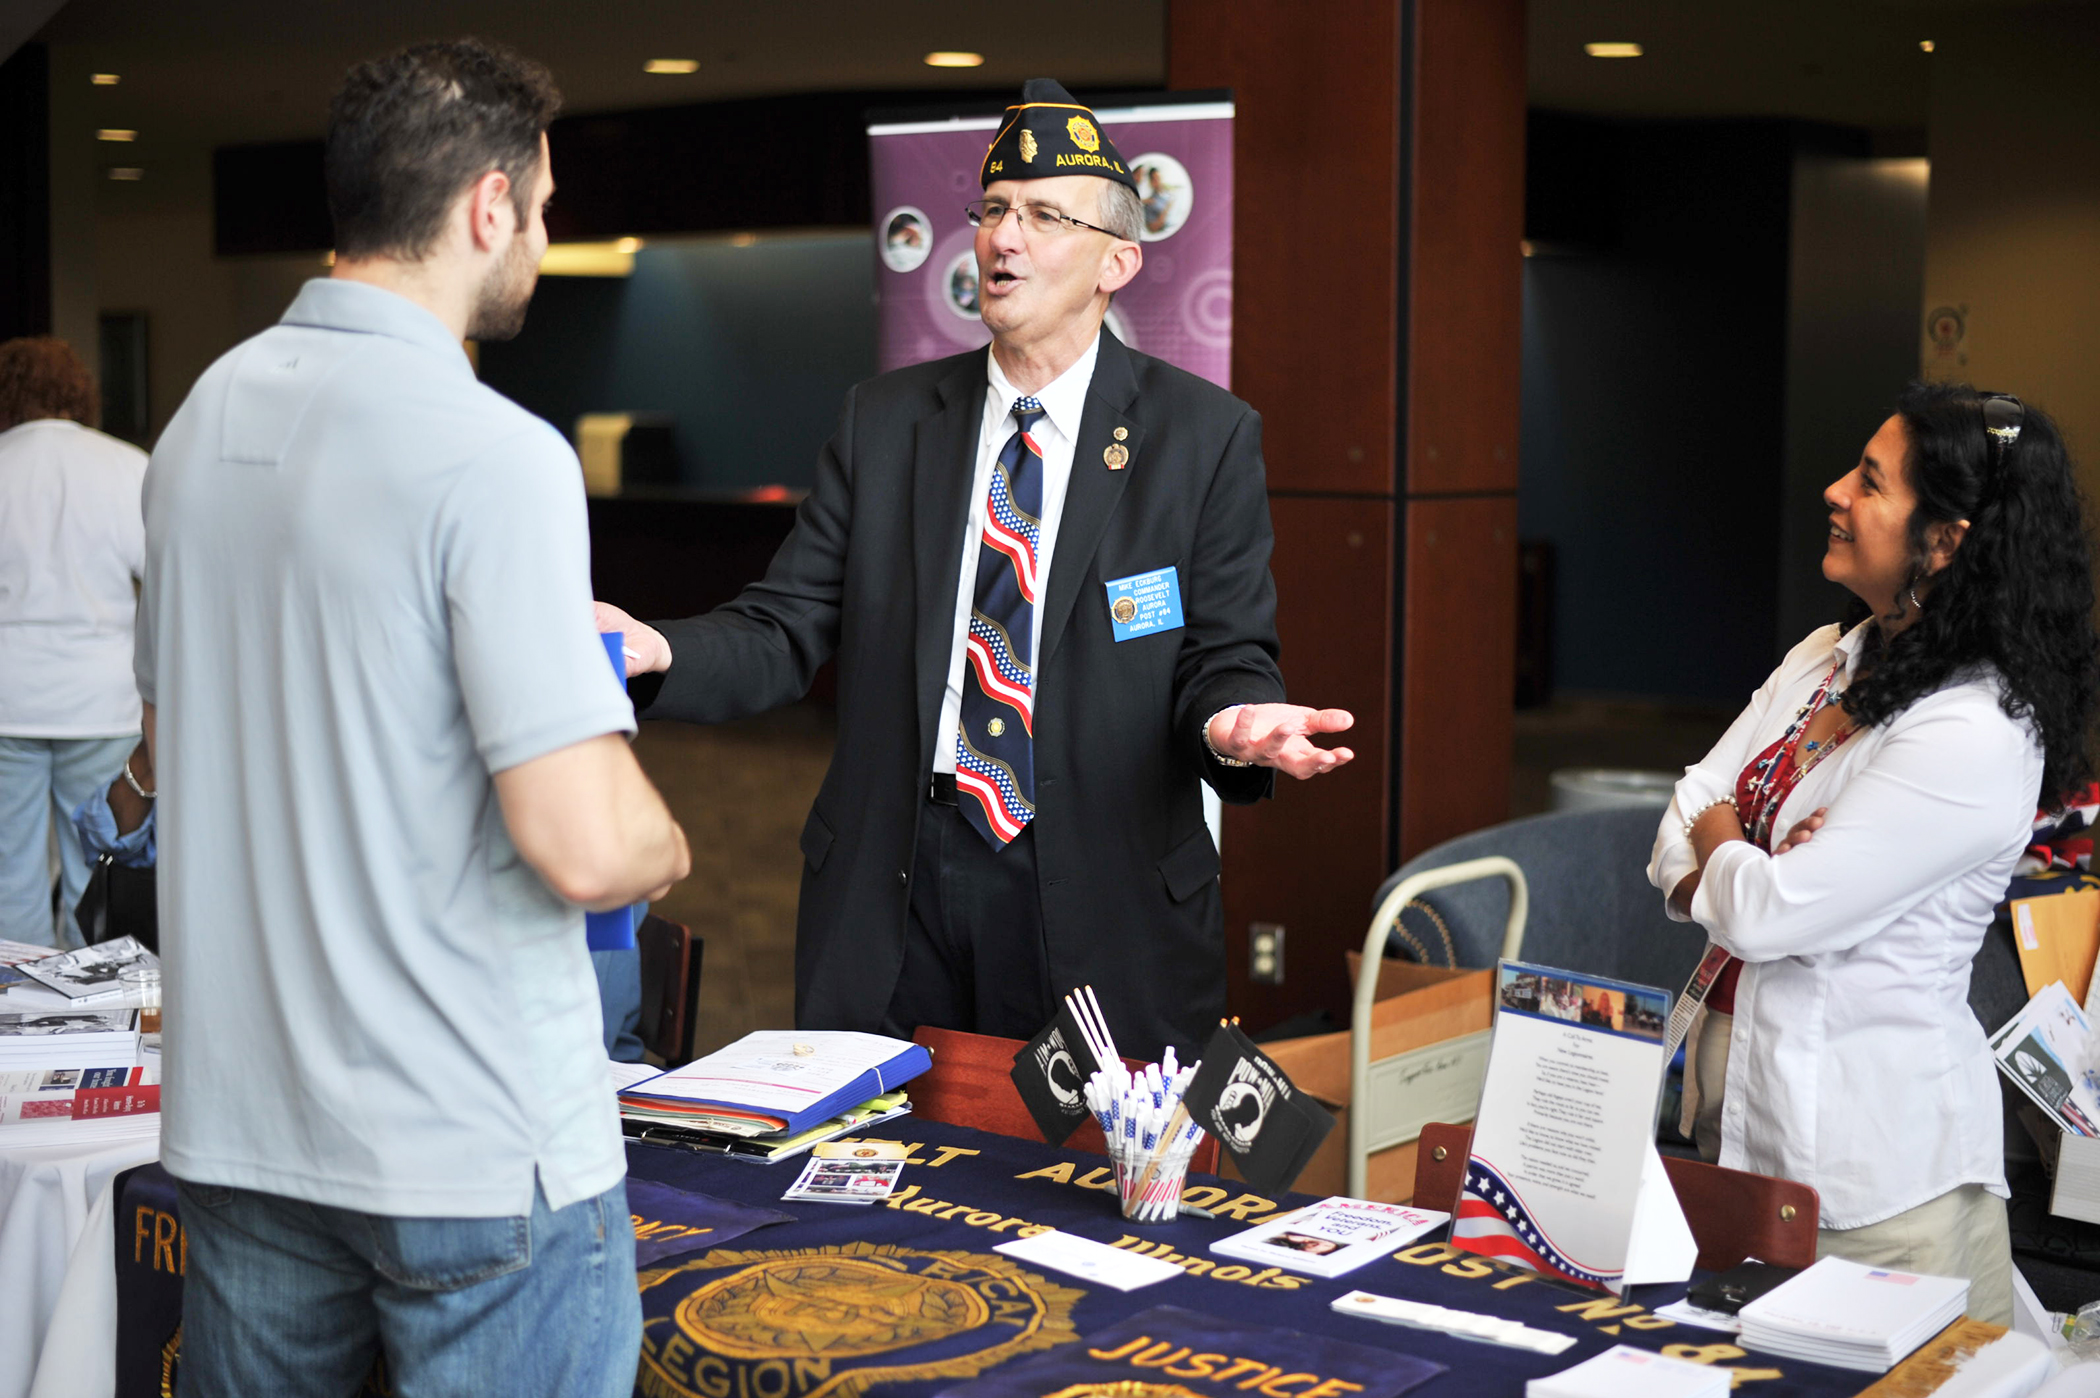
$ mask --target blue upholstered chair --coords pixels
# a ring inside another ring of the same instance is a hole
[[[1374,911],[1403,877],[1486,856],[1506,856],[1522,869],[1530,892],[1520,954],[1525,961],[1676,990],[1682,987],[1704,950],[1704,936],[1694,924],[1672,922],[1664,912],[1662,895],[1649,885],[1644,872],[1663,810],[1650,806],[1567,811],[1524,818],[1457,837],[1415,857],[1388,879],[1371,901]],[[1503,880],[1487,879],[1435,890],[1422,897],[1449,928],[1458,966],[1492,966],[1503,943],[1510,894]],[[1431,963],[1445,964],[1442,933],[1417,909],[1404,912],[1400,924],[1406,937],[1389,940],[1389,952],[1421,960],[1407,942],[1428,951]]]

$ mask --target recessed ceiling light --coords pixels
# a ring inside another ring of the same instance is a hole
[[[972,68],[982,66],[985,61],[984,56],[980,53],[964,51],[935,51],[924,55],[923,63],[928,66],[950,68]]]
[[[1596,58],[1633,58],[1642,56],[1644,51],[1641,44],[1634,42],[1593,42],[1584,44],[1584,50],[1587,55]]]
[[[95,73],[90,75],[90,81],[92,85],[103,86],[116,86],[120,81],[120,75],[112,73]]]
[[[122,129],[104,128],[97,130],[96,137],[98,141],[107,142],[128,143],[136,141],[138,133],[132,129]]]
[[[142,167],[111,167],[107,172],[107,176],[111,181],[130,182],[135,182],[143,180],[145,172]]]
[[[650,60],[645,63],[645,71],[652,74],[681,75],[695,73],[700,65],[697,60],[683,59],[659,58]]]
[[[643,240],[635,237],[623,237],[615,242],[615,248],[618,253],[629,255],[639,251],[644,245]]]
[[[1935,51],[1935,41],[1928,39],[1920,41],[1919,46],[1922,51],[1929,54]]]

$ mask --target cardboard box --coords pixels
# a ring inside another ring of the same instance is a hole
[[[1371,1085],[1379,1108],[1367,1170],[1367,1196],[1377,1201],[1408,1202],[1413,1192],[1417,1135],[1421,1124],[1434,1121],[1470,1121],[1476,1110],[1492,1016],[1493,970],[1452,970],[1387,959],[1380,969],[1372,1020]],[[1317,1196],[1346,1193],[1350,1099],[1350,1034],[1343,1032],[1262,1044],[1262,1049],[1304,1090],[1335,1112],[1338,1123],[1294,1187]],[[1424,1201],[1423,1207],[1446,1208],[1450,1201]],[[1352,982],[1360,958],[1352,953],[1349,959]]]

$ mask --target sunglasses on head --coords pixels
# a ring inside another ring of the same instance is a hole
[[[2016,396],[2002,393],[1984,393],[1981,405],[1986,432],[1991,444],[1992,465],[1994,469],[2002,463],[2006,453],[2019,438],[2024,422],[2024,406]]]

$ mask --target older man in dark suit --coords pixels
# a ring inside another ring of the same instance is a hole
[[[854,388],[794,528],[763,580],[714,613],[650,628],[601,603],[600,628],[624,630],[634,672],[664,672],[645,715],[714,723],[797,699],[824,660],[839,660],[838,751],[806,825],[796,968],[798,1024],[908,1034],[921,1023],[1028,1038],[1050,1018],[1057,993],[1091,982],[1125,1052],[1200,1046],[1225,1004],[1218,855],[1204,823],[1199,782],[1242,804],[1269,794],[1273,768],[1307,779],[1351,758],[1310,740],[1351,726],[1349,714],[1283,703],[1258,415],[1219,387],[1123,346],[1102,324],[1112,296],[1140,271],[1142,210],[1131,175],[1089,111],[1051,80],[1030,80],[988,150],[972,219],[989,349],[898,370]]]

